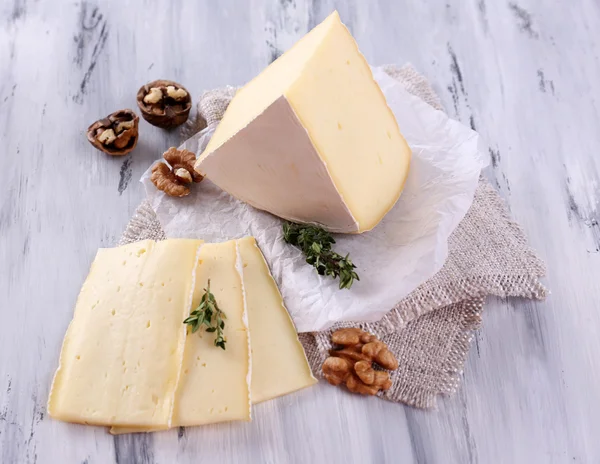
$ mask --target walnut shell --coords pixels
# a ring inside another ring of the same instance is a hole
[[[137,94],[137,103],[143,117],[146,121],[155,126],[166,129],[173,128],[182,124],[187,121],[192,105],[191,95],[184,87],[175,82],[161,79],[150,82],[141,87]]]
[[[111,114],[105,118],[98,120],[88,127],[87,134],[88,141],[97,149],[113,156],[122,156],[127,154],[133,150],[137,144],[139,133],[138,128],[139,122],[139,118],[131,109],[122,109]]]

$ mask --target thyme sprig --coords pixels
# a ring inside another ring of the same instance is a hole
[[[349,258],[349,255],[343,256],[333,251],[331,247],[336,242],[331,234],[323,229],[315,226],[285,222],[283,225],[283,235],[286,242],[295,246],[301,250],[306,258],[306,262],[315,267],[319,275],[327,275],[333,278],[339,278],[339,289],[349,289],[355,280],[360,280],[358,275],[355,271],[356,267]]]
[[[197,332],[202,325],[206,326],[206,332],[211,333],[216,332],[216,337],[214,345],[225,350],[226,339],[223,334],[226,316],[224,312],[219,308],[214,295],[210,290],[210,280],[209,278],[207,286],[204,290],[205,292],[202,296],[199,306],[182,322],[188,324],[191,328],[192,333]]]

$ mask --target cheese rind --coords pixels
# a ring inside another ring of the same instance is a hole
[[[335,231],[356,230],[358,223],[344,202],[332,180],[327,166],[322,160],[287,99],[282,96],[267,108],[260,117],[252,121],[226,143],[207,155],[202,164],[202,169],[209,173],[212,181],[234,196],[259,209],[266,210],[282,218],[299,223],[313,223]],[[278,137],[264,137],[273,130],[277,130]],[[277,191],[277,197],[272,196]]]
[[[178,240],[155,242],[147,240],[116,248],[99,250],[78,298],[73,319],[65,335],[58,368],[52,386],[48,403],[48,412],[54,418],[71,422],[101,425],[142,426],[160,429],[170,426],[185,341],[185,332],[182,321],[189,312],[196,255],[200,240]]]
[[[400,132],[397,123],[353,38],[335,12],[236,94],[207,147],[196,163],[196,169],[229,193],[254,206],[295,222],[313,223],[335,232],[362,232],[372,229],[394,205],[401,193],[408,173],[411,152]]]
[[[248,310],[250,332],[252,337],[252,378],[251,391],[253,404],[291,393],[318,383],[313,376],[304,351],[292,321],[286,309],[276,284],[271,275],[267,264],[253,237],[247,237],[238,240],[238,246],[243,265],[243,278]]]

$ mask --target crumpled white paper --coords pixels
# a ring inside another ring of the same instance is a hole
[[[183,198],[172,198],[157,190],[150,180],[151,168],[142,177],[148,197],[168,238],[200,238],[210,242],[218,242],[253,234],[266,258],[289,311],[299,332],[320,331],[339,321],[356,321],[373,322],[379,320],[401,300],[440,270],[448,255],[447,240],[471,206],[481,169],[488,163],[478,148],[478,134],[407,92],[402,85],[379,68],[373,68],[374,76],[381,87],[404,135],[413,152],[412,164],[404,191],[396,205],[374,230],[360,235],[337,234],[334,250],[344,255],[348,253],[356,266],[360,281],[354,283],[350,290],[339,290],[337,279],[319,276],[311,265],[306,263],[300,251],[284,242],[282,235],[282,220],[270,214],[256,209],[234,198],[207,180],[193,186],[191,195]],[[204,129],[181,146],[200,154],[212,135],[212,129]]]

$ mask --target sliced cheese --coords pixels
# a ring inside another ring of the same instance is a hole
[[[215,334],[206,332],[203,326],[195,333],[188,333],[185,344],[184,356],[181,368],[181,378],[175,397],[175,405],[172,426],[189,426],[228,421],[242,420],[247,421],[251,419],[250,389],[251,368],[250,357],[250,343],[244,291],[241,274],[242,265],[235,240],[223,243],[206,244],[201,247],[198,257],[192,307],[197,308],[210,278],[210,289],[216,299],[218,306],[226,315],[224,334],[226,339],[226,350],[214,346]],[[139,425],[131,427],[114,427],[109,431],[113,434],[118,434],[155,431],[160,429]]]
[[[314,223],[334,232],[358,233],[373,229],[394,205],[401,194],[409,169],[411,152],[384,97],[354,39],[334,12],[236,94],[205,150],[196,163],[196,169],[232,195],[258,208],[295,222]]]
[[[191,425],[228,420],[246,420],[250,418],[250,411],[247,407],[247,371],[243,361],[247,359],[242,335],[238,340],[232,339],[230,329],[236,326],[236,335],[243,334],[246,325],[240,312],[244,299],[247,311],[251,350],[251,403],[258,403],[314,385],[317,381],[312,374],[304,351],[275,282],[270,274],[268,266],[253,236],[237,240],[237,273],[242,275],[241,287],[233,271],[233,241],[220,244],[203,245],[200,252],[193,305],[197,305],[208,278],[211,278],[211,290],[215,295],[220,306],[227,314],[226,326],[227,348],[224,352],[213,345],[214,335],[205,333],[187,336],[182,378],[175,400],[176,406],[172,426]],[[158,429],[144,427],[121,428],[113,427],[110,433],[117,434],[154,431]],[[223,290],[227,295],[227,300],[217,294],[217,282],[223,282]],[[237,355],[229,355],[231,349],[236,349]]]
[[[196,275],[196,283],[192,307],[198,306],[210,278],[210,290],[214,295],[218,305],[226,315],[225,326],[226,350],[214,346],[215,333],[207,333],[203,327],[194,334],[189,333],[186,342],[181,378],[177,392],[173,422],[179,426],[199,425],[226,421],[243,420],[247,421],[251,419],[250,392],[250,353],[246,311],[241,277],[238,264],[238,256],[235,240],[223,243],[206,244],[201,247]]]
[[[286,309],[276,284],[271,275],[266,262],[253,237],[246,237],[237,241],[243,265],[243,279],[247,303],[251,341],[252,363],[252,381],[251,386],[252,402],[256,403],[291,393],[306,387],[314,385],[317,381],[312,374],[305,354],[292,321]]]
[[[65,335],[58,368],[52,386],[48,403],[48,413],[56,419],[87,424],[150,427],[158,429],[170,427],[185,345],[185,328],[181,321],[189,314],[198,248],[201,242],[196,240],[169,240],[156,243],[146,240],[117,248],[99,250],[78,298],[73,319]]]

